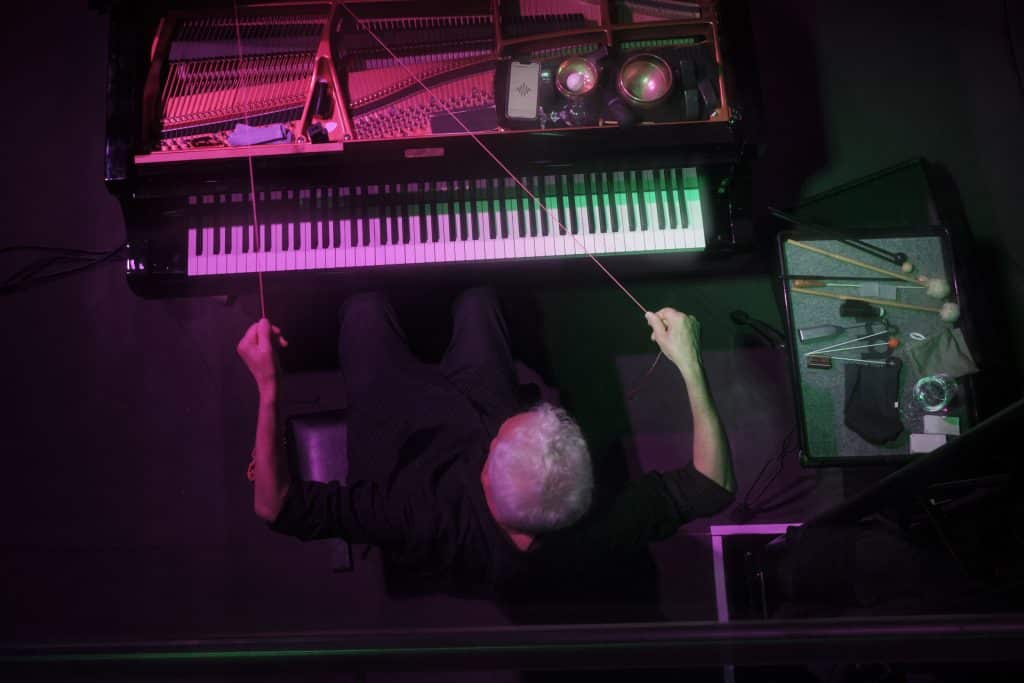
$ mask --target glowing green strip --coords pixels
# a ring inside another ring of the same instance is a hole
[[[666,47],[686,45],[693,45],[704,40],[703,37],[682,37],[680,38],[661,39],[634,41],[624,41],[621,45],[622,49],[634,49],[658,47]]]

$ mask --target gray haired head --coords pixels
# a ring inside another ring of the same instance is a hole
[[[593,475],[589,451],[578,424],[563,410],[544,402],[530,410],[515,416],[505,423],[492,443],[486,466],[489,499],[492,512],[499,523],[512,530],[536,535],[568,527],[584,516],[591,504],[593,488]]]

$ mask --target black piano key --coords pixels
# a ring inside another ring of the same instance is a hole
[[[611,230],[614,234],[620,232],[618,204],[615,194],[615,178],[609,173],[602,174],[604,194],[605,199],[609,208],[609,212],[611,224]]]
[[[447,207],[447,211],[449,224],[449,230],[452,241],[459,241],[463,239],[463,232],[465,228],[464,221],[462,214],[461,185],[459,181],[454,180],[449,182],[448,189],[450,200]]]
[[[419,224],[420,234],[420,243],[425,245],[428,241],[428,228],[426,220],[427,202],[426,185],[421,187],[417,183],[415,199],[415,206]]]
[[[322,242],[325,248],[332,248],[341,246],[333,241],[333,229],[332,222],[336,217],[333,192],[334,188],[330,187],[323,190],[322,205],[322,209],[320,217],[321,223],[321,234]]]
[[[358,224],[360,229],[359,244],[365,247],[371,246],[373,242],[371,232],[369,209],[369,199],[362,186],[356,186],[356,196],[355,209],[358,220]]]
[[[389,185],[383,198],[385,207],[385,220],[390,223],[390,244],[397,245],[402,243],[398,218],[398,210],[396,191],[397,185]]]
[[[268,221],[261,224],[262,231],[261,242],[260,242],[263,252],[270,252],[272,247],[272,242],[271,225]]]
[[[519,178],[519,182],[515,186],[518,210],[517,214],[520,228],[519,235],[525,237],[530,236],[531,216],[531,209],[529,205],[529,198],[520,183],[524,182],[526,178]]]
[[[642,214],[645,225],[645,229],[654,229],[650,216],[651,203],[653,191],[653,187],[651,182],[651,178],[647,172],[642,171],[637,172],[640,185],[640,195],[642,199]]]
[[[502,181],[496,178],[491,181],[490,186],[492,217],[491,223],[492,227],[492,237],[496,239],[500,233],[503,238],[507,236],[507,225],[504,214],[504,205],[502,187]]]
[[[676,189],[680,180],[677,176],[676,169],[668,169],[668,195],[670,204],[672,209],[673,223],[676,228],[683,228],[684,225],[675,223],[678,219],[678,217],[684,215],[684,210],[679,206],[676,193]]]
[[[462,181],[454,180],[450,185],[452,193],[452,202],[450,208],[450,220],[455,230],[456,240],[463,242],[468,241],[468,230],[465,217],[465,199]]]
[[[343,246],[344,240],[341,233],[342,227],[342,218],[349,218],[349,204],[347,195],[343,195],[339,187],[337,193],[333,198],[333,210],[329,213],[333,217],[332,234],[332,244],[334,248],[339,248]],[[329,196],[328,201],[330,207],[332,204],[332,197]]]
[[[384,245],[388,243],[387,226],[383,216],[382,198],[380,194],[380,187],[373,187],[373,192],[368,187],[364,195],[364,199],[366,208],[365,215],[365,221],[368,226],[368,233],[371,239],[376,241],[377,245]],[[367,245],[373,244],[373,242],[368,242]]]
[[[324,200],[322,188],[316,188],[311,199],[312,209],[310,217],[310,248],[315,250],[322,247],[322,235],[324,215]]]
[[[663,200],[663,184],[659,170],[652,170],[650,182],[654,199],[654,211],[656,218],[658,230],[665,230],[666,221],[665,208]]]
[[[386,191],[387,185],[378,186],[378,194],[369,194],[368,198],[371,202],[371,217],[377,219],[378,229],[378,240],[380,245],[386,245],[391,243],[391,239],[389,227],[386,218]]]
[[[520,237],[526,237],[528,228],[526,215],[524,211],[524,201],[525,197],[519,183],[513,183],[513,190],[514,203],[519,227],[518,233]]]
[[[606,199],[603,192],[604,188],[601,181],[603,175],[599,173],[591,173],[591,179],[593,190],[592,201],[597,218],[601,233],[607,234],[610,230],[608,215],[605,209],[606,205]]]
[[[382,227],[387,233],[388,244],[397,245],[401,242],[398,233],[397,215],[395,212],[395,206],[393,200],[393,186],[389,184],[385,185],[380,199],[382,210]]]
[[[650,179],[646,173],[642,171],[636,171],[640,201],[639,206],[644,230],[653,230],[654,228],[650,216],[650,196],[652,189]]]
[[[589,225],[589,234],[595,234],[599,232],[599,226],[598,217],[593,207],[594,190],[591,180],[591,174],[585,172],[582,176],[582,189],[585,212]]]
[[[479,221],[476,212],[477,203],[479,200],[473,181],[467,179],[465,182],[465,199],[467,223],[470,239],[475,240],[479,240],[480,236],[479,231]]]
[[[578,234],[578,225],[576,221],[574,199],[571,187],[571,179],[569,175],[560,175],[561,195],[561,199],[560,203],[561,211],[561,219],[563,226],[573,234]]]
[[[397,199],[398,203],[398,215],[400,216],[402,244],[408,244],[412,243],[411,228],[409,221],[410,214],[409,209],[409,202],[411,199],[407,192],[407,185],[401,184],[396,186]]]
[[[230,255],[233,253],[232,248],[232,228],[230,224],[224,228],[224,254]]]
[[[666,199],[667,189],[666,173],[664,169],[658,169],[655,173],[655,190],[657,201],[657,207],[659,218],[660,228],[664,230],[671,226],[671,220]]]
[[[251,248],[250,241],[250,231],[252,224],[247,222],[243,224],[242,233],[242,245],[241,243],[242,253],[246,254],[250,253]]]
[[[544,227],[543,194],[541,179],[537,176],[529,177],[528,187],[533,196],[529,198],[529,202],[532,219],[531,227],[533,231],[532,235],[539,236],[546,235]]]
[[[676,223],[673,207],[671,201],[671,188],[670,173],[668,169],[662,169],[660,172],[660,184],[661,190],[659,193],[659,198],[663,211],[665,229],[675,229]]]
[[[435,184],[435,192],[437,200],[434,206],[434,219],[437,224],[444,220],[447,222],[447,233],[444,237],[445,240],[454,242],[456,238],[455,231],[455,222],[451,215],[451,188],[450,183],[442,181]]]
[[[552,226],[549,212],[547,209],[550,205],[550,188],[547,180],[548,176],[542,176],[537,178],[537,188],[536,193],[544,208],[541,209],[541,231],[544,236],[548,236],[552,234],[552,230],[557,233],[557,227]]]
[[[304,247],[303,241],[301,237],[302,230],[301,226],[303,221],[309,218],[310,206],[308,198],[305,193],[309,190],[301,190],[297,193],[298,211],[290,216],[294,219],[292,230],[292,250],[301,251]],[[290,206],[289,211],[295,211]],[[288,198],[292,198],[291,191]]]
[[[522,191],[524,211],[526,217],[528,234],[532,237],[538,237],[540,229],[537,218],[537,206],[530,194],[533,190],[531,183],[530,178],[522,176],[521,181],[525,187]]]
[[[427,215],[429,219],[431,230],[431,242],[436,243],[440,242],[440,227],[438,217],[438,204],[440,197],[440,193],[438,189],[438,182],[428,183],[427,204]]]
[[[579,222],[579,215],[581,206],[584,208],[584,214],[589,218],[585,221],[589,224],[586,229],[587,232],[593,234],[594,228],[592,218],[589,214],[589,197],[586,187],[586,174],[574,174],[573,179],[574,203],[574,214]]]
[[[638,217],[639,209],[636,194],[637,192],[635,176],[633,171],[627,171],[625,174],[626,183],[625,192],[627,200],[629,223],[629,230],[634,231],[642,229],[642,221],[638,221]]]
[[[499,215],[501,223],[500,230],[501,236],[504,240],[508,238],[512,229],[512,221],[511,217],[514,212],[514,207],[511,201],[510,186],[510,180],[506,178],[504,179],[498,179],[495,189],[499,205]]]
[[[224,254],[224,236],[222,232],[222,227],[225,222],[225,212],[221,203],[211,204],[211,212],[212,216],[211,223],[213,227],[214,238],[213,243],[213,255],[219,255]]]
[[[472,230],[469,223],[470,201],[469,202],[470,194],[465,180],[456,180],[459,186],[459,239],[465,242],[469,242]]]

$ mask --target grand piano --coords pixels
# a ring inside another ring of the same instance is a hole
[[[133,291],[148,297],[227,293],[252,289],[256,271],[298,281],[428,279],[455,273],[483,275],[589,269],[588,252],[623,274],[675,272],[741,249],[748,231],[749,165],[757,107],[746,6],[739,0],[551,0],[428,2],[397,0],[298,2],[110,2],[104,8],[110,16],[106,183],[123,208],[127,235],[126,273]]]

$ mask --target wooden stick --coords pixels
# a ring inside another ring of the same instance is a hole
[[[795,287],[791,287],[791,291],[815,296],[846,300],[862,301],[884,307],[892,307],[936,313],[941,313],[941,308],[936,308],[883,300],[866,297],[853,296],[838,294]]]
[[[898,272],[891,271],[865,263],[861,261],[834,253],[818,247],[814,247],[805,243],[795,240],[789,238],[788,243],[800,248],[843,262],[860,267],[894,278],[906,281],[915,284],[920,284],[916,279]]]

